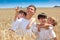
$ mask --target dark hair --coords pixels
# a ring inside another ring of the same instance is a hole
[[[23,13],[26,17],[27,13],[25,11],[21,10],[20,9],[19,14]]]
[[[36,7],[34,5],[30,5],[26,8],[33,7],[36,12]]]
[[[42,14],[38,14],[38,19],[42,18],[46,19],[47,17],[48,16],[44,13],[40,13]]]

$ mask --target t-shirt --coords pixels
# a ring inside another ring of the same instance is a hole
[[[31,26],[32,32],[36,34],[37,36],[38,31],[36,26],[36,22],[33,22],[35,23]]]
[[[56,37],[56,35],[53,29],[53,26],[49,26],[49,29],[41,28],[40,27],[40,32],[38,32],[38,36],[39,35],[37,40],[49,40]]]
[[[11,29],[15,31],[15,32],[21,36],[25,35],[23,34],[31,33],[31,29],[26,29],[26,28],[29,23],[31,21],[24,18],[19,18],[21,19],[16,20],[12,26],[12,28]]]

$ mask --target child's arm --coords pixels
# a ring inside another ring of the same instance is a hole
[[[39,33],[40,31],[40,26],[41,25],[37,24],[37,29]]]
[[[15,21],[18,15],[18,13],[19,7],[18,7],[14,10],[16,11],[15,15],[14,20]]]
[[[51,24],[41,25],[42,24],[37,24],[38,32],[40,32],[40,28],[42,28],[49,29],[49,25]]]
[[[50,24],[46,24],[44,25],[45,29],[49,29]]]
[[[41,25],[40,23],[40,28],[50,29],[49,28],[50,24],[46,24],[41,26]]]
[[[29,23],[26,28],[26,29],[30,29]]]
[[[29,29],[35,21],[35,19],[33,17],[30,22],[27,26],[27,29]]]

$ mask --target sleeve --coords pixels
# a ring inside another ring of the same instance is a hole
[[[22,20],[20,19],[12,23],[12,27],[11,30],[15,31],[21,23]]]
[[[51,24],[49,28],[50,32],[50,36],[53,38],[57,37],[56,36],[56,34],[55,33],[52,25]]]
[[[53,26],[51,24],[49,27],[50,30],[53,30]]]
[[[55,38],[56,36],[55,32],[52,30],[52,37]]]
[[[53,38],[57,37],[56,36],[55,32],[53,31],[55,30],[50,30],[50,36]]]

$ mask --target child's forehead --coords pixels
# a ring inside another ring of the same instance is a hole
[[[52,18],[48,18],[48,20],[55,20]]]
[[[24,12],[20,12],[19,14],[24,14]]]
[[[20,14],[25,14],[23,13],[17,13]]]
[[[38,18],[41,19],[48,19],[46,18]]]

